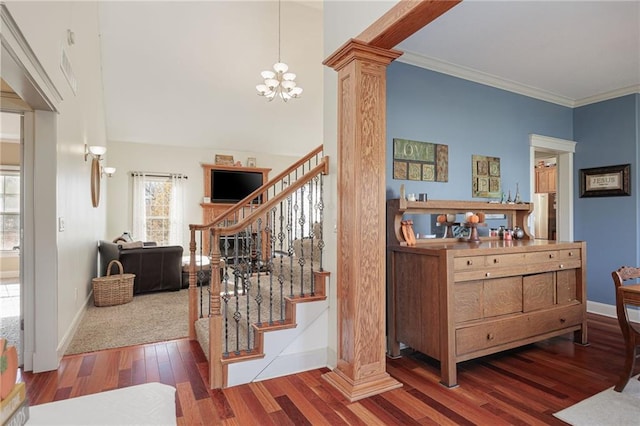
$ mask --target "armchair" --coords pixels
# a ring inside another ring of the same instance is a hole
[[[173,290],[177,291],[181,289],[183,247],[179,246],[158,246],[153,243],[144,243],[144,247],[132,248],[125,248],[127,244],[109,242],[104,240],[99,242],[100,266],[100,275],[106,275],[107,266],[111,260],[119,260],[122,264],[125,273],[135,274],[134,285],[134,294],[139,294],[158,291]]]

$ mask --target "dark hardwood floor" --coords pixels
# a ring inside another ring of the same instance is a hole
[[[418,353],[407,353],[401,359],[387,359],[387,372],[404,384],[402,388],[356,402],[351,404],[322,379],[321,375],[329,370],[325,368],[222,390],[207,390],[207,361],[198,344],[187,340],[179,340],[64,357],[57,371],[36,374],[24,373],[29,400],[32,405],[144,383],[158,381],[177,388],[176,404],[178,425],[346,425],[436,425],[528,425],[544,425],[565,424],[551,414],[614,385],[623,366],[623,340],[615,319],[589,314],[589,346],[573,345],[569,335],[459,364],[459,387],[448,389],[439,384],[438,363]]]

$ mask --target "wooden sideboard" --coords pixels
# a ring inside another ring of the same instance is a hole
[[[391,240],[388,245],[387,267],[388,323],[388,351],[391,356],[400,356],[400,342],[439,361],[441,365],[441,382],[448,387],[457,386],[456,363],[572,332],[575,342],[587,344],[586,309],[586,242],[560,242],[530,239],[507,241],[486,238],[477,244],[455,239],[442,239],[412,246]],[[451,210],[474,211],[475,202],[452,202]],[[514,220],[524,226],[526,217],[515,213]],[[392,208],[398,200],[389,200]],[[398,211],[390,208],[394,218]]]

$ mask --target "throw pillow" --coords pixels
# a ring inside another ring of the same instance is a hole
[[[125,242],[119,243],[119,248],[122,249],[130,249],[143,248],[144,245],[142,241],[136,241],[134,242]]]

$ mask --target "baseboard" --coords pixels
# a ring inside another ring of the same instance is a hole
[[[616,307],[615,305],[611,305],[598,302],[587,301],[587,311],[591,313],[597,314],[613,318],[617,318]],[[632,308],[633,309],[628,309],[629,320],[633,322],[640,322],[640,310]]]
[[[302,353],[283,354],[274,359],[255,379],[255,381],[260,381],[273,378],[302,372],[327,366],[327,348],[320,348],[315,350]]]
[[[82,308],[78,310],[70,326],[67,330],[60,342],[57,349],[58,361],[59,363],[62,358],[66,352],[79,326],[84,315],[88,308],[88,305],[92,297],[92,292],[90,292],[83,304]]]

